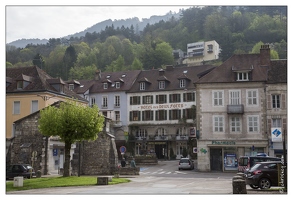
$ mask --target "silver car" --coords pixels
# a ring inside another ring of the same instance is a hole
[[[179,162],[178,168],[179,170],[184,169],[188,169],[193,170],[194,168],[194,161],[193,161],[189,158],[181,158]]]

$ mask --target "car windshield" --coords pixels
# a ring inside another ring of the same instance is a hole
[[[251,169],[251,171],[253,171],[257,169],[258,169],[261,164],[259,163],[255,164]]]
[[[182,159],[181,161],[180,159],[180,163],[186,163],[190,162],[186,159]]]

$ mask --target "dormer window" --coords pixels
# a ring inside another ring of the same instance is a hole
[[[47,79],[47,82],[52,86],[59,92],[64,93],[64,88],[65,84],[64,81],[60,78],[57,78],[53,79]]]
[[[32,81],[32,77],[22,74],[16,79],[17,85],[17,89],[23,89],[29,85]]]
[[[159,89],[165,89],[165,81],[159,81]]]
[[[186,86],[186,80],[185,79],[181,79],[179,80],[180,88],[185,88]]]
[[[108,83],[103,83],[103,87],[104,89],[108,89]]]
[[[247,72],[237,72],[237,81],[248,81],[249,79],[249,73]]]
[[[17,81],[17,89],[23,89],[24,88],[23,85],[23,81]]]
[[[120,82],[116,82],[116,88],[120,88]]]
[[[74,90],[74,84],[69,84],[69,90],[72,90],[70,91]]]
[[[140,82],[139,86],[140,84],[140,90],[145,90],[145,82]]]

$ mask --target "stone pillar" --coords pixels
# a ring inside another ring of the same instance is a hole
[[[243,181],[243,177],[239,176],[234,176],[232,180],[233,194],[247,194],[246,185],[246,183],[244,179]]]

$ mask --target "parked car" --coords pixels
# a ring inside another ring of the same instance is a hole
[[[281,161],[269,161],[267,162],[261,162],[257,163],[250,169],[244,172],[244,177],[247,185],[254,189],[259,189],[257,188],[264,189],[268,189],[272,186],[278,186],[278,165],[281,165]]]
[[[19,176],[23,176],[24,178],[28,178],[28,179],[35,176],[35,172],[33,168],[28,164],[14,164],[6,167],[6,179],[13,179],[15,177]]]
[[[179,162],[178,170],[179,168],[179,170],[184,169],[190,169],[190,170],[194,169],[194,161],[193,161],[189,158],[181,158]]]

